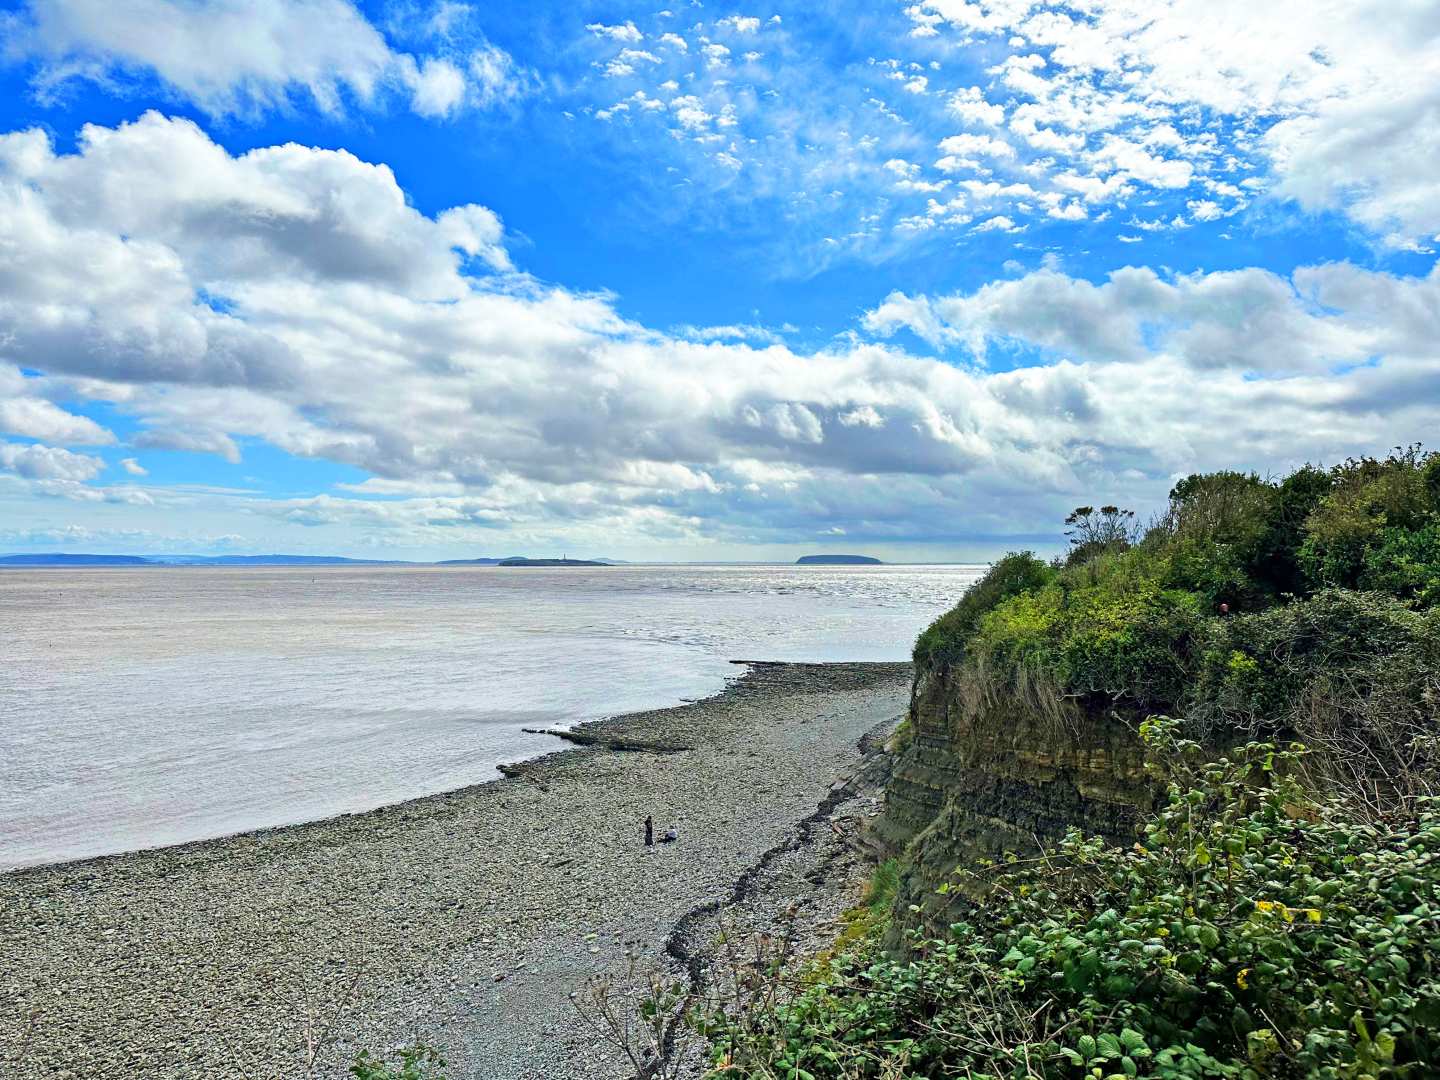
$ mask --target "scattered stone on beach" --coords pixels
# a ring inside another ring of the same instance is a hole
[[[570,998],[593,973],[660,968],[697,949],[720,907],[759,926],[796,903],[807,919],[833,917],[848,900],[835,883],[850,845],[825,824],[849,788],[835,780],[856,770],[861,736],[904,712],[911,672],[908,664],[757,665],[721,694],[696,703],[585,726],[594,743],[503,770],[514,777],[362,814],[172,848],[0,875],[0,1077],[11,1078],[144,1076],[146,1080],[301,1077],[313,1042],[316,1078],[341,1077],[357,1049],[384,1050],[423,1038],[444,1050],[453,1080],[604,1080],[625,1075],[620,1057],[580,1024]],[[636,823],[648,814],[677,823],[682,840],[650,859],[635,842]]]

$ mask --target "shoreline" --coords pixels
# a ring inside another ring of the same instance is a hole
[[[755,664],[715,696],[678,706],[591,722],[577,728],[585,741],[506,768],[509,777],[358,813],[161,848],[23,868],[0,875],[0,1061],[20,1077],[143,1074],[158,1077],[340,1076],[358,1047],[382,1050],[420,1034],[444,1050],[454,1078],[619,1077],[618,1065],[577,1024],[567,997],[591,973],[667,963],[665,950],[684,918],[732,904],[742,874],[761,872],[863,760],[860,737],[899,719],[909,699],[910,664]],[[647,811],[661,830],[674,820],[681,841],[645,850],[637,830]]]
[[[362,819],[434,800],[441,801],[522,776],[526,768],[557,755],[590,748],[662,753],[695,749],[658,743],[630,743],[621,735],[588,734],[589,729],[635,717],[666,713],[725,696],[733,684],[745,678],[748,672],[728,678],[724,687],[705,698],[683,699],[675,705],[581,721],[569,727],[537,728],[518,726],[521,733],[551,737],[563,745],[491,766],[498,775],[454,788],[420,794],[360,810],[344,811],[321,817],[237,830],[207,837],[51,861],[0,866],[0,885],[10,876],[35,872],[76,870],[113,861],[171,853],[198,853],[211,846],[225,846],[246,838],[258,839],[310,827],[324,827],[350,819]],[[762,665],[792,666],[786,661],[729,661],[745,666]],[[801,663],[794,666],[832,666],[826,663]]]

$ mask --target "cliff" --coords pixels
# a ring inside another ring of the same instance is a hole
[[[896,904],[897,924],[915,923],[909,905],[919,905],[928,924],[945,925],[948,900],[935,892],[960,867],[981,858],[1035,850],[1038,844],[1061,836],[1071,825],[1122,843],[1133,840],[1138,817],[1153,806],[1156,792],[1143,767],[1143,751],[1131,725],[1106,711],[1079,712],[1074,720],[1061,724],[1013,705],[977,707],[967,705],[952,664],[920,664],[910,704],[908,729],[895,759],[884,812],[875,822],[874,835],[885,855],[901,856],[902,870]]]

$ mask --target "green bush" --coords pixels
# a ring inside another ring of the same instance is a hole
[[[1202,645],[1202,655],[1189,704],[1191,713],[1252,734],[1300,730],[1325,700],[1352,722],[1373,702],[1383,683],[1408,683],[1418,705],[1428,684],[1440,679],[1440,617],[1411,610],[1400,601],[1382,594],[1333,589],[1283,607],[1210,621]]]
[[[1359,588],[1386,593],[1399,597],[1421,607],[1429,607],[1440,603],[1440,521],[1415,530],[1388,528],[1381,531],[1373,544],[1364,553],[1358,579]]]
[[[1065,569],[1046,587],[1004,601],[982,617],[969,645],[976,675],[1001,686],[1023,679],[1028,683],[1046,682],[1065,695],[1101,694],[1142,707],[1166,706],[1178,701],[1188,680],[1191,643],[1204,619],[1199,600],[1191,593],[1163,588],[1144,552],[1136,550],[1097,558],[1084,566]]]
[[[1305,524],[1331,490],[1334,483],[1328,471],[1308,465],[1287,476],[1278,486],[1261,534],[1257,541],[1249,570],[1252,579],[1263,593],[1273,598],[1303,594],[1310,583],[1300,563],[1299,552],[1305,537]]]
[[[1264,606],[1271,598],[1261,583],[1256,581],[1251,571],[1253,543],[1249,545],[1210,542],[1200,538],[1176,539],[1167,549],[1169,571],[1166,582],[1170,587],[1194,593],[1205,611],[1216,611],[1223,602],[1233,610],[1255,609]]]
[[[1255,578],[1254,569],[1268,526],[1279,504],[1279,488],[1250,473],[1220,472],[1189,476],[1172,487],[1166,514],[1147,536],[1144,544],[1162,571],[1167,586],[1197,593],[1205,610],[1214,610],[1223,602],[1236,609],[1262,606],[1272,597],[1266,583]]]
[[[716,1076],[729,1080],[830,1080],[893,1077],[1039,1078],[1043,1080],[1310,1077],[1322,1080],[1398,1080],[1435,1075],[1440,1066],[1440,956],[1431,946],[1440,933],[1440,801],[1416,800],[1402,814],[1377,824],[1339,804],[1310,801],[1297,785],[1298,754],[1266,744],[1250,743],[1217,762],[1200,763],[1197,745],[1176,739],[1173,720],[1147,724],[1147,742],[1172,757],[1167,801],[1133,848],[1111,848],[1073,833],[1050,856],[974,871],[992,891],[989,903],[964,909],[945,940],[918,940],[908,955],[889,959],[863,950],[788,1000],[740,1019],[720,1014],[696,1018],[714,1040]]]
[[[1421,453],[1418,448],[1395,452],[1385,459],[1363,458],[1350,460],[1332,470],[1332,489],[1307,519],[1298,559],[1315,586],[1355,587],[1359,585],[1370,551],[1383,545],[1390,530],[1415,531],[1437,522],[1440,509],[1433,494],[1435,457]]]
[[[914,648],[914,658],[917,663],[938,666],[953,662],[962,655],[965,644],[981,617],[1006,598],[1043,587],[1054,575],[1054,571],[1030,552],[1009,553],[994,564],[981,579],[968,590],[957,605],[939,618],[921,633]]]
[[[1419,613],[1391,596],[1345,590],[1324,590],[1313,597],[1268,611],[1209,622],[1200,662],[1187,710],[1198,731],[1213,740],[1241,733],[1269,737],[1279,734],[1300,738],[1322,752],[1315,756],[1316,779],[1366,788],[1378,799],[1429,789],[1437,761],[1436,737],[1440,734],[1440,609]]]

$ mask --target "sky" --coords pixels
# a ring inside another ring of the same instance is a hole
[[[397,560],[559,554],[635,559],[761,559],[846,550],[906,561],[985,559],[1016,548],[1052,549],[1070,507],[1111,502],[1153,513],[1177,478],[1234,467],[1269,475],[1430,439],[1440,423],[1440,10],[1434,0],[866,0],[860,3],[362,3],[339,0],[36,0],[0,6],[0,551],[325,553]]]

